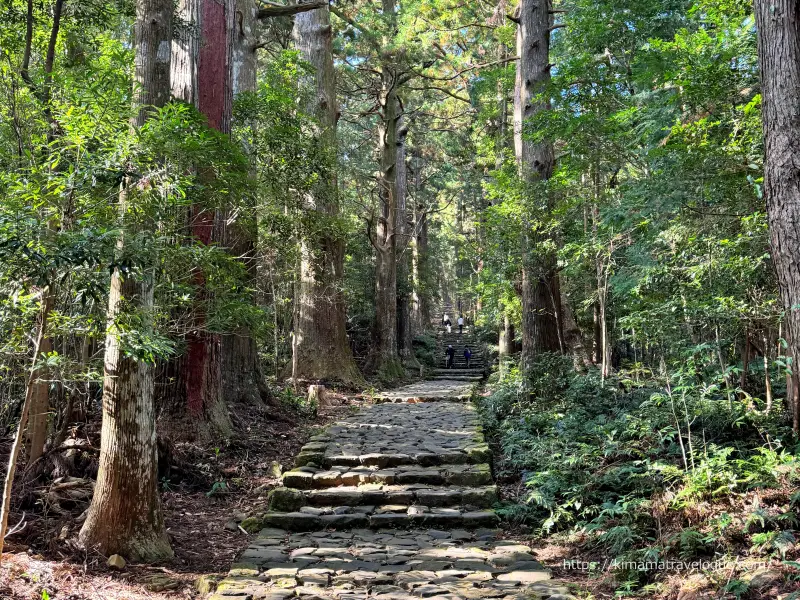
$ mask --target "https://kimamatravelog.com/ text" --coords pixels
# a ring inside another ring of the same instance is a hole
[[[730,561],[720,560],[696,560],[692,561],[666,560],[638,561],[613,558],[602,561],[591,561],[576,559],[564,559],[562,568],[566,570],[585,571],[611,571],[615,570],[626,571],[644,571],[648,572],[655,571],[702,571],[723,569],[731,566]],[[751,569],[759,565],[749,565]]]

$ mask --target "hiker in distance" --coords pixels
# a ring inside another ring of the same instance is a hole
[[[461,316],[459,316],[457,321],[459,329],[459,335],[463,334],[464,318],[462,314]]]
[[[464,352],[464,356],[466,364],[466,368],[469,369],[470,367],[470,363],[472,355],[472,351],[470,350],[469,346],[466,346]]]
[[[448,345],[448,347],[446,350],[446,354],[447,358],[446,363],[448,369],[452,369],[454,366],[454,362],[455,350],[452,345]]]
[[[442,323],[446,328],[448,333],[451,333],[451,330],[452,324],[448,315],[445,313],[443,317]]]

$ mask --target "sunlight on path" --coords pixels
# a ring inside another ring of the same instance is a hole
[[[270,509],[250,529],[261,530],[218,588],[213,600],[244,600],[305,598],[402,600],[414,598],[463,599],[493,598],[570,600],[567,588],[550,580],[549,572],[535,559],[528,544],[502,539],[498,516],[490,509],[497,501],[497,491],[491,480],[491,455],[470,399],[474,387],[471,383],[442,379],[408,386],[385,394],[380,398],[387,403],[364,406],[358,412],[331,425],[302,448],[294,469],[284,474],[284,486],[271,492]]]

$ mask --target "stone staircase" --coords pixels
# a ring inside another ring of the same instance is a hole
[[[469,402],[475,384],[448,380],[434,380],[388,392],[310,439],[298,455],[295,468],[283,475],[283,486],[271,491],[269,512],[246,519],[246,529],[260,532],[217,588],[212,600],[286,600],[290,598],[343,600],[476,599],[483,598],[573,600],[564,586],[550,580],[550,574],[534,557],[528,545],[504,539],[497,515],[490,509],[497,501],[497,487],[492,483],[490,450],[484,439],[477,414]]]
[[[436,328],[438,337],[437,352],[439,367],[432,375],[432,379],[446,379],[458,381],[479,381],[485,376],[486,362],[483,346],[475,337],[470,326],[465,325],[460,334],[457,323],[459,314],[449,303],[441,308],[432,324]],[[445,351],[450,344],[455,349],[455,357],[453,368],[447,368],[447,362]],[[471,348],[472,354],[469,369],[464,358],[464,351],[467,346]],[[449,317],[452,325],[449,333],[441,321],[445,313]]]
[[[261,525],[296,531],[313,531],[320,528],[365,527],[371,528],[423,526],[482,527],[497,525],[497,515],[488,509],[497,501],[496,489],[493,485],[489,463],[491,456],[473,408],[467,404],[452,402],[408,402],[399,398],[392,401],[363,407],[359,413],[336,423],[324,433],[313,437],[301,450],[294,469],[283,475],[284,487],[273,490],[270,500],[271,511],[263,515]]]
[[[457,327],[452,327],[453,331],[449,333],[443,328],[439,330],[437,336],[439,340],[440,356],[439,367],[444,370],[447,367],[445,349],[451,344],[455,350],[455,355],[454,368],[449,370],[457,372],[467,369],[466,360],[464,357],[464,350],[468,345],[472,352],[472,357],[470,363],[470,370],[478,371],[482,373],[485,367],[485,358],[481,347],[473,335],[469,326],[465,326],[463,332],[459,335]]]

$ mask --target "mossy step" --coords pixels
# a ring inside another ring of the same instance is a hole
[[[369,483],[390,485],[401,484],[415,484],[461,486],[468,487],[486,486],[492,484],[491,469],[486,462],[476,464],[453,464],[425,467],[411,465],[391,468],[334,466],[327,470],[322,470],[311,467],[301,467],[283,474],[283,482],[285,487],[305,490],[331,488],[347,485],[353,485]],[[488,449],[481,448],[475,451],[487,456]]]
[[[411,507],[407,510],[416,510],[421,512],[377,512],[370,514],[366,514],[355,509],[337,514],[313,514],[309,512],[267,512],[260,519],[260,527],[272,527],[294,532],[318,531],[332,529],[354,529],[369,528],[374,529],[424,527],[472,529],[497,526],[500,518],[492,511],[478,511],[466,512],[455,509],[433,508],[426,512],[422,512],[420,507]],[[251,524],[251,530],[256,531],[256,522]]]
[[[379,469],[425,467],[461,464],[479,464],[487,462],[491,459],[491,452],[481,433],[477,430],[463,448],[443,448],[436,451],[419,451],[410,453],[394,452],[380,452],[361,454],[326,454],[328,446],[322,447],[322,441],[304,446],[296,460],[296,467],[311,465],[333,471],[345,471],[352,467],[373,467]],[[344,481],[333,485],[351,485]]]
[[[431,507],[456,507],[474,509],[491,508],[498,500],[497,487],[493,485],[476,487],[405,485],[383,485],[368,484],[359,486],[344,486],[319,490],[301,490],[283,487],[276,488],[269,493],[269,509],[273,511],[295,511],[307,506],[312,507],[406,505],[419,505]]]

